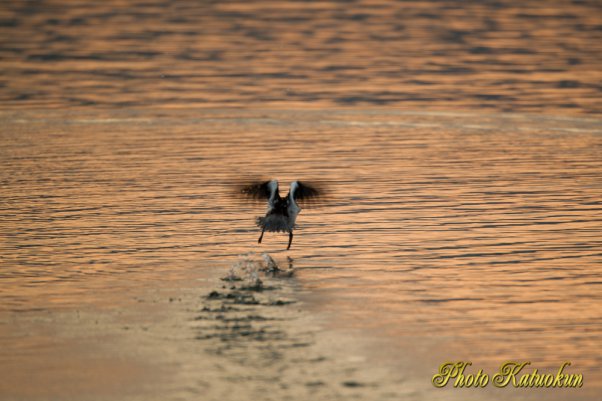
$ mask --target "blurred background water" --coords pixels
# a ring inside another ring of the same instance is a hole
[[[403,1],[331,1],[325,2],[281,1],[111,1],[95,2],[75,0],[71,1],[5,1],[0,8],[2,77],[0,99],[4,108],[101,106],[118,107],[258,106],[263,107],[393,107],[443,109],[467,108],[488,110],[587,114],[600,113],[602,22],[600,1]]]
[[[170,379],[160,398],[186,399],[206,388],[192,373],[204,369],[204,356],[193,354],[189,310],[198,307],[199,288],[211,288],[241,253],[266,251],[283,263],[289,255],[297,272],[291,291],[325,337],[352,338],[374,369],[386,369],[407,399],[483,399],[486,393],[435,390],[429,379],[446,360],[471,360],[475,367],[493,371],[505,360],[531,360],[538,369],[552,371],[567,360],[575,371],[584,373],[586,386],[576,392],[505,389],[491,395],[493,399],[565,399],[574,395],[594,401],[602,388],[600,372],[602,224],[601,17],[600,2],[449,2],[145,2],[17,1],[0,5],[0,163],[0,348],[1,394],[8,399],[107,399],[106,388],[117,388],[110,398],[146,399],[159,375]],[[267,234],[260,247],[253,221],[264,207],[242,203],[233,194],[234,184],[251,177],[278,178],[285,187],[294,179],[323,180],[333,197],[326,207],[303,210],[291,252],[285,252],[287,236]],[[145,328],[164,322],[162,330],[122,330],[135,324]],[[162,352],[181,364],[161,366]],[[182,305],[165,302],[170,297],[184,297]],[[152,344],[140,352],[140,337]]]

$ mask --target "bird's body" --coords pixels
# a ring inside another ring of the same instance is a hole
[[[286,197],[280,197],[278,189],[278,180],[272,180],[261,183],[254,184],[243,187],[241,192],[246,195],[258,199],[267,198],[268,204],[268,208],[265,216],[256,218],[256,223],[262,230],[257,243],[261,243],[265,231],[272,232],[289,232],[289,237],[288,250],[291,246],[296,219],[302,209],[296,201],[318,196],[319,194],[318,190],[313,187],[295,180],[291,184],[289,192]]]

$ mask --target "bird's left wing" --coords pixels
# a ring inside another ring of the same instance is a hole
[[[263,199],[268,200],[272,197],[274,193],[278,196],[278,184],[276,180],[269,180],[271,181],[258,182],[246,185],[240,187],[239,193],[253,199],[261,200]]]

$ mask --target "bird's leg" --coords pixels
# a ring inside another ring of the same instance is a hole
[[[293,232],[291,231],[289,231],[289,240],[287,250],[289,250],[290,249],[293,238]]]
[[[260,236],[258,240],[258,243],[261,243],[262,241],[263,236],[264,234],[265,228],[263,228]]]

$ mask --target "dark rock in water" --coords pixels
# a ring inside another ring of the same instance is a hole
[[[342,383],[343,386],[348,387],[361,387],[365,386],[365,385],[356,381],[346,381]]]
[[[264,288],[263,283],[260,279],[256,278],[253,283],[247,286],[245,286],[241,288],[242,290],[257,291],[262,291]]]
[[[207,306],[204,306],[201,310],[201,312],[205,312],[218,313],[225,312],[238,311],[238,309],[233,307],[224,305],[222,304],[219,308],[213,309]]]
[[[235,281],[240,281],[244,280],[240,277],[233,275],[229,275],[224,277],[223,277],[219,280],[226,281],[230,281],[228,282]]]
[[[225,298],[228,299],[232,299],[234,304],[245,304],[250,305],[259,304],[259,302],[254,296],[250,294],[236,293],[228,293]]]
[[[296,302],[291,300],[287,300],[277,299],[279,300],[272,301],[267,305],[280,306],[294,303]]]

